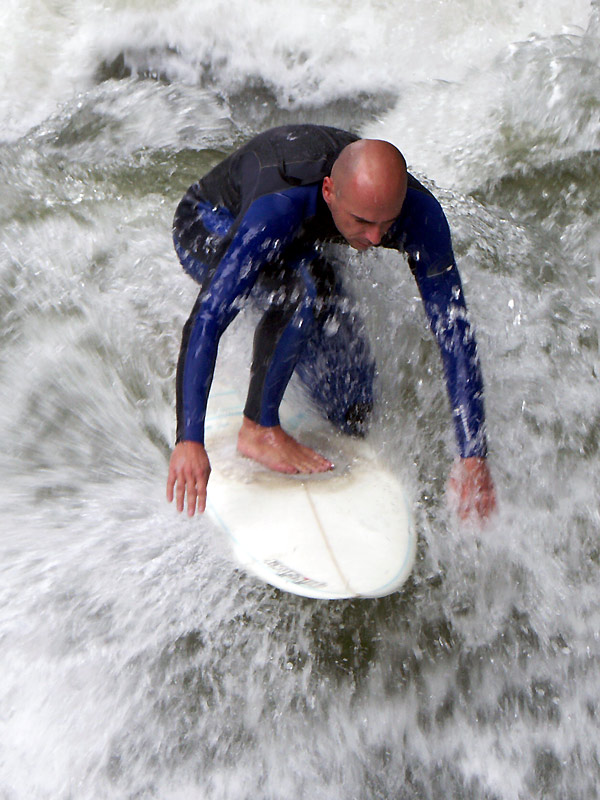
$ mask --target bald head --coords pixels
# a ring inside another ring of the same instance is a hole
[[[388,142],[380,140],[362,139],[347,145],[341,152],[334,164],[331,175],[338,193],[342,194],[350,190],[356,190],[362,193],[372,195],[376,202],[383,203],[394,202],[402,204],[406,191],[407,176],[406,163],[402,154],[395,146]]]
[[[352,246],[360,250],[379,244],[382,237],[400,213],[407,189],[407,173],[405,159],[397,148],[388,141],[364,139],[348,144],[341,152],[333,166],[331,175],[323,180],[323,196],[329,207],[337,228]]]

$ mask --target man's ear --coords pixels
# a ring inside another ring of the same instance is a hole
[[[329,205],[334,195],[334,186],[331,177],[327,176],[323,178],[322,192],[325,202]]]

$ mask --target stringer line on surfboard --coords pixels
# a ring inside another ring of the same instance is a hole
[[[307,499],[312,511],[322,537],[333,564],[341,579],[351,594],[356,593],[346,578],[338,562],[333,550],[310,493],[308,484],[304,483],[303,485],[306,493]]]

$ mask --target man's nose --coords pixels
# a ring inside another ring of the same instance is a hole
[[[380,225],[374,224],[368,227],[366,231],[366,237],[372,245],[378,245],[382,238],[384,231],[384,227]]]

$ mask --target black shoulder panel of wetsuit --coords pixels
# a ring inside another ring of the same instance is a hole
[[[268,130],[256,136],[217,165],[200,182],[202,194],[209,202],[226,207],[236,216],[244,212],[257,197],[290,188],[319,182],[330,173],[337,156],[346,145],[358,139],[357,135],[335,128],[309,124],[283,126]]]

